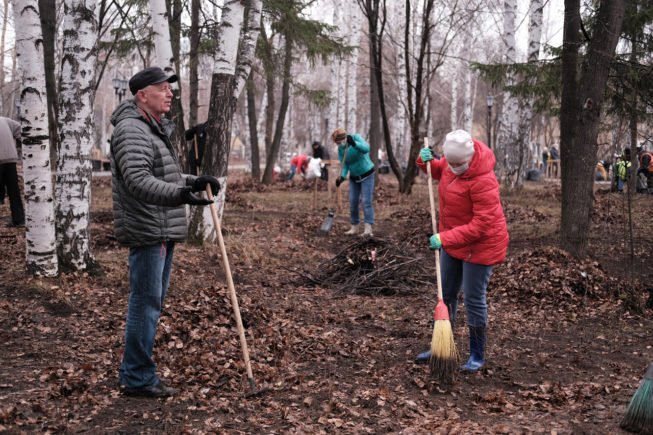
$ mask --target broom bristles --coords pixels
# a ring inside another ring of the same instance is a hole
[[[631,400],[624,416],[620,424],[621,428],[631,432],[647,434],[653,434],[653,364],[651,364],[648,369],[643,381],[633,396]]]
[[[451,382],[458,370],[459,362],[459,358],[454,339],[451,323],[448,319],[444,320],[435,320],[431,346],[431,357],[429,361],[431,376],[443,382]]]

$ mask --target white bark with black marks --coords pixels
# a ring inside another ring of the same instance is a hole
[[[170,37],[169,25],[165,2],[161,0],[150,0],[149,3],[152,21],[152,27],[154,34],[154,44],[156,55],[156,61],[158,66],[167,71],[175,71],[175,66],[174,59]]]
[[[58,274],[58,262],[56,250],[52,172],[50,160],[50,147],[43,54],[42,35],[39,13],[38,0],[14,0],[14,17],[20,96],[19,109],[22,128],[22,151],[25,194],[26,252],[26,262],[28,273],[50,277]]]
[[[516,187],[519,182],[518,168],[525,152],[523,148],[524,140],[520,135],[519,101],[508,91],[504,91],[502,111],[500,116],[496,144],[497,167],[501,181],[511,187]],[[504,51],[503,62],[507,64],[513,64],[517,62],[517,55],[515,35],[515,28],[517,5],[516,0],[506,0],[504,6],[503,23],[504,27],[503,32]],[[515,82],[514,73],[509,73],[506,79],[506,85],[512,86]]]
[[[94,125],[95,69],[97,50],[97,27],[95,19],[96,0],[65,0],[64,5],[63,38],[63,49],[59,101],[59,131],[61,143],[57,161],[56,181],[55,185],[57,234],[57,241],[60,266],[73,270],[86,270],[94,260],[90,251],[90,225],[91,179],[92,171],[91,154],[94,137],[93,130],[87,127]]]

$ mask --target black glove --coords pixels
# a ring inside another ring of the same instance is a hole
[[[192,192],[200,192],[206,190],[206,186],[209,185],[211,186],[211,190],[213,195],[217,195],[220,189],[220,185],[218,179],[210,175],[202,175],[195,179],[192,185]]]
[[[336,179],[335,183],[337,188],[338,187],[339,187],[341,183],[345,180],[345,178],[341,176],[340,176]]]
[[[209,205],[213,203],[213,201],[206,199],[194,194],[192,191],[192,187],[187,186],[182,188],[182,198],[185,204],[202,206]]]
[[[351,135],[347,135],[346,138],[347,143],[351,146],[354,147],[356,147],[356,143]]]

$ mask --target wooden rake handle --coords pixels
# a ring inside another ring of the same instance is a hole
[[[438,232],[437,226],[436,209],[433,188],[433,183],[431,173],[431,161],[425,163],[427,169],[429,197],[433,234],[437,234]],[[437,296],[439,300],[443,300],[441,279],[440,258],[440,251],[435,249],[436,282],[437,280]],[[425,148],[428,148],[428,137],[424,138]]]
[[[210,205],[211,213],[214,225],[223,262],[223,265],[227,281],[233,313],[236,320],[238,332],[239,336],[249,384],[253,392],[257,391],[253,376],[246,339],[243,326],[237,297],[223,237],[222,235],[220,221],[218,217],[216,205],[213,201]],[[206,190],[207,198],[212,201],[214,200],[210,184],[206,184]]]

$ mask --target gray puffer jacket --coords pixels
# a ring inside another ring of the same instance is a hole
[[[115,127],[111,139],[111,160],[114,226],[115,234],[119,242],[130,247],[152,245],[166,241],[183,241],[187,236],[187,225],[186,210],[181,194],[183,186],[192,184],[196,177],[182,174],[175,151],[164,129],[172,125],[171,121],[162,118],[163,126],[153,120],[148,119],[132,100],[126,100],[115,109],[110,120]]]

